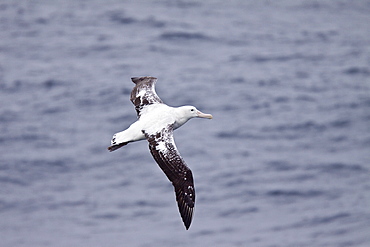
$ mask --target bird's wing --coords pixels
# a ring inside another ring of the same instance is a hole
[[[192,173],[185,163],[177,149],[173,137],[173,127],[170,125],[157,132],[148,134],[143,131],[149,143],[149,147],[152,155],[160,167],[164,172],[168,178],[173,184],[176,196],[176,200],[178,205],[179,211],[185,226],[187,230],[191,224],[195,200],[195,193]]]
[[[131,101],[135,106],[135,107],[138,117],[140,117],[140,113],[143,108],[147,105],[155,104],[159,103],[163,103],[163,102],[158,96],[155,91],[155,84],[157,80],[157,78],[153,77],[135,77],[130,79],[136,84],[131,93],[130,99]]]

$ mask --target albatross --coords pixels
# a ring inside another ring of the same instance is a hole
[[[130,143],[147,139],[150,151],[154,159],[170,181],[174,187],[176,199],[181,217],[186,229],[189,229],[192,219],[195,202],[195,192],[192,172],[186,164],[176,147],[173,136],[173,131],[183,125],[192,118],[202,118],[213,119],[212,115],[203,113],[192,106],[171,107],[163,103],[156,93],[155,86],[157,78],[153,77],[135,77],[131,79],[135,84],[130,96],[130,100],[134,104],[138,119],[125,130],[114,134],[108,149],[110,151],[116,150]]]

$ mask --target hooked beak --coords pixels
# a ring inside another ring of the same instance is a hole
[[[199,111],[197,111],[197,116],[201,118],[213,119],[212,118],[214,117],[210,114],[206,114]]]

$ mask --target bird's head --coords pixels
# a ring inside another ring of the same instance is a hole
[[[212,119],[214,117],[210,114],[207,114],[203,113],[197,109],[193,106],[183,106],[179,108],[184,117],[190,119],[195,117],[202,118]]]

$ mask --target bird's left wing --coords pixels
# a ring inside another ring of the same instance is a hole
[[[177,150],[173,137],[173,127],[170,125],[155,133],[147,133],[143,131],[149,143],[149,147],[152,155],[160,167],[174,186],[178,208],[186,229],[189,228],[191,223],[195,201],[195,193],[192,172],[187,166]]]
[[[135,77],[130,79],[136,84],[131,93],[130,98],[131,102],[135,105],[135,108],[137,112],[138,117],[140,117],[141,110],[147,105],[149,105],[159,103],[163,103],[163,102],[156,93],[155,88],[155,84],[157,80],[157,78],[153,77]]]

